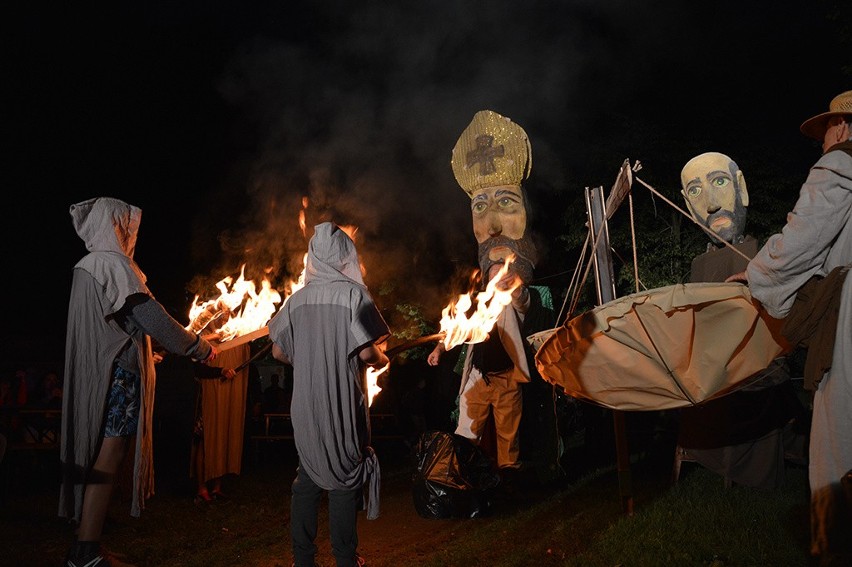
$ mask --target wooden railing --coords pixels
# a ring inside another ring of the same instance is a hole
[[[27,449],[58,449],[60,444],[61,420],[61,410],[57,409],[25,408],[6,408],[0,409],[0,423],[2,423],[2,432],[7,438],[7,451]]]
[[[257,432],[250,434],[249,438],[253,445],[255,457],[259,459],[261,442],[288,440],[293,440],[293,432],[291,418],[289,413],[263,413],[259,419],[259,426]],[[403,437],[399,431],[396,414],[370,413],[372,439],[402,439]]]

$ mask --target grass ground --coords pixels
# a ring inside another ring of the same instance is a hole
[[[770,492],[735,486],[726,489],[720,478],[696,465],[685,465],[679,484],[670,484],[671,462],[664,457],[669,447],[634,455],[629,480],[633,515],[627,516],[619,492],[619,476],[611,462],[597,462],[580,452],[571,457],[588,462],[588,467],[574,467],[572,476],[552,486],[522,485],[514,494],[495,496],[490,514],[480,518],[440,520],[419,517],[412,502],[413,462],[405,445],[390,440],[376,447],[382,463],[382,515],[375,521],[359,518],[360,550],[371,567],[398,566],[471,567],[484,566],[713,566],[756,566],[795,567],[809,565],[806,469],[799,467],[789,468],[783,488]],[[129,563],[142,567],[169,566],[208,566],[286,567],[290,565],[288,535],[289,486],[294,474],[295,456],[291,445],[281,443],[268,446],[259,461],[248,457],[242,474],[224,483],[231,499],[203,506],[193,504],[191,488],[179,479],[163,478],[158,493],[150,500],[141,518],[131,518],[125,490],[118,490],[111,506],[103,543]],[[54,457],[13,455],[2,465],[3,501],[0,510],[0,539],[6,543],[0,552],[0,566],[58,567],[73,536],[71,527],[56,517],[57,488]],[[318,565],[334,565],[322,516]]]

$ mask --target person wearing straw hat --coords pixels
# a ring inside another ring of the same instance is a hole
[[[788,365],[785,357],[779,357],[761,373],[762,377],[741,390],[696,406],[682,408],[679,413],[678,451],[683,451],[698,463],[724,477],[725,482],[767,489],[776,489],[783,483],[785,472],[785,453],[799,455],[803,453],[804,437],[795,433],[792,420],[805,414],[792,387]],[[682,195],[693,218],[710,236],[706,252],[695,257],[691,264],[690,283],[721,282],[733,273],[744,270],[749,260],[758,250],[758,242],[753,236],[744,234],[747,214],[748,194],[744,174],[733,158],[718,152],[706,152],[692,158],[684,166],[681,172]]]
[[[484,284],[490,281],[502,267],[510,255],[515,256],[500,284],[506,289],[515,284],[511,304],[504,307],[488,340],[465,348],[461,355],[464,361],[459,396],[459,418],[455,433],[477,443],[488,436],[489,417],[493,419],[496,445],[496,462],[505,483],[510,485],[525,463],[534,471],[539,480],[552,480],[558,475],[558,446],[553,387],[542,380],[534,364],[534,352],[525,337],[556,325],[550,288],[531,285],[537,256],[536,247],[528,230],[529,205],[522,183],[531,173],[531,146],[526,132],[511,120],[491,110],[478,111],[458,140],[452,152],[452,167],[456,180],[471,200],[472,226],[478,245],[478,260]],[[443,350],[440,341],[427,360],[430,365],[437,365]]]
[[[829,110],[806,120],[800,128],[803,134],[822,143],[823,155],[812,167],[781,233],[773,235],[750,262],[744,272],[730,277],[727,281],[746,281],[754,298],[760,301],[773,317],[787,317],[783,331],[792,343],[809,346],[805,368],[805,388],[814,391],[809,453],[809,480],[811,491],[811,554],[830,562],[837,553],[852,559],[849,535],[852,531],[851,503],[844,498],[841,480],[852,468],[852,306],[852,278],[846,277],[852,261],[852,89],[838,95],[829,103]]]

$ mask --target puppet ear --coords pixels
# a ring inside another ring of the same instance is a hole
[[[746,183],[742,171],[738,169],[737,174],[737,180],[740,191],[741,201],[743,206],[747,207],[749,203],[748,193]]]

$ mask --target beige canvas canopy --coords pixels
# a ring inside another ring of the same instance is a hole
[[[616,299],[567,321],[562,327],[529,338],[535,346],[541,345],[536,354],[537,368],[545,380],[562,387],[567,394],[618,410],[660,410],[689,406],[731,392],[752,382],[751,378],[768,366],[773,359],[791,349],[780,334],[781,320],[770,317],[750,294],[747,286],[737,283],[688,283],[653,289]]]

